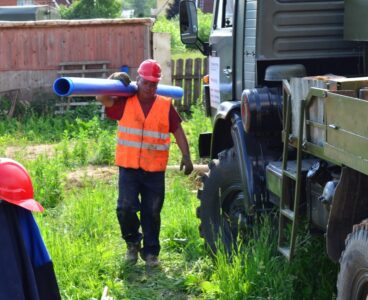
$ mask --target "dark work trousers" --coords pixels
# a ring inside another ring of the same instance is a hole
[[[143,239],[143,247],[141,250],[141,254],[144,259],[149,254],[158,255],[160,251],[159,236],[161,222],[160,217],[160,213],[163,205],[165,190],[165,172],[147,172],[141,169],[134,169],[119,167],[119,194],[117,204],[117,215],[123,238],[127,243],[137,244]],[[140,210],[140,219],[137,215]],[[141,226],[142,233],[139,231]]]

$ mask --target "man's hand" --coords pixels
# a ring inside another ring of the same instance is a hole
[[[121,81],[124,85],[124,86],[128,86],[131,82],[131,80],[128,74],[124,72],[116,72],[112,74],[108,77],[108,79],[112,79]]]
[[[182,158],[180,166],[180,171],[183,170],[183,166],[184,168],[184,174],[187,175],[191,174],[191,173],[193,170],[193,165],[189,155],[183,155]]]

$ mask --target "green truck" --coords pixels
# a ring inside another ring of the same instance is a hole
[[[195,3],[190,0],[182,0],[180,4],[180,30],[183,43],[196,45],[209,59],[209,83],[204,86],[204,100],[207,114],[213,118],[213,132],[202,133],[199,138],[200,156],[210,158],[209,172],[202,177],[202,187],[197,191],[200,204],[196,212],[200,220],[200,233],[209,247],[215,252],[218,239],[230,251],[242,235],[253,225],[259,214],[278,210],[278,249],[289,261],[294,257],[298,226],[303,219],[307,221],[310,228],[325,235],[327,255],[340,265],[337,286],[337,299],[368,299],[368,128],[366,121],[368,110],[367,50],[368,30],[368,2],[361,0],[338,1],[316,0],[215,0],[212,28],[208,42],[198,39],[198,27]]]

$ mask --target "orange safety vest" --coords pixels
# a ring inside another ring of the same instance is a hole
[[[137,96],[128,97],[125,107],[123,115],[118,124],[116,155],[116,165],[123,167],[136,169],[140,168],[146,171],[152,172],[159,171],[165,171],[168,159],[170,142],[169,123],[169,113],[171,102],[169,98],[164,97],[157,95],[155,100],[146,118],[145,117]]]

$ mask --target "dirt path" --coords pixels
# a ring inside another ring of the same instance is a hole
[[[55,155],[55,145],[51,144],[41,144],[43,145],[39,145],[17,146],[10,146],[6,148],[5,153],[6,157],[10,158],[15,159],[20,156],[26,160],[32,160],[36,159],[39,155],[44,155],[48,157],[51,157]]]
[[[88,182],[96,180],[107,182],[115,183],[118,170],[117,166],[97,166],[89,165],[85,167],[81,167],[76,170],[68,172],[66,182],[67,187],[83,187]],[[26,160],[35,160],[38,156],[43,155],[47,157],[51,157],[55,155],[56,151],[55,149],[56,145],[54,144],[43,144],[41,145],[17,146],[10,146],[6,148],[5,153],[6,157],[14,159],[21,157]],[[208,171],[208,165],[194,165],[196,176]],[[167,171],[180,171],[179,165],[172,165],[167,167]]]

